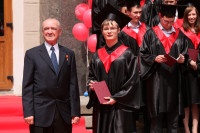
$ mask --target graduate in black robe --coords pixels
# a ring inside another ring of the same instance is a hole
[[[134,55],[138,56],[139,55],[139,51],[143,38],[144,35],[149,28],[145,23],[139,21],[141,17],[142,13],[142,8],[140,4],[141,3],[140,0],[127,0],[127,4],[126,2],[127,8],[127,15],[132,19],[122,30],[120,34],[119,33],[120,38],[125,45],[131,48],[134,54]]]
[[[134,54],[134,55],[138,56],[139,55],[140,47],[142,43],[143,37],[146,32],[149,28],[145,23],[139,21],[141,17],[142,13],[142,8],[140,4],[141,3],[140,0],[128,0],[126,4],[127,4],[127,15],[132,19],[122,30],[119,35],[120,37],[120,38],[125,45],[131,48]]]
[[[122,30],[119,35],[124,44],[132,49],[133,53],[135,56],[139,56],[139,52],[141,44],[142,44],[143,38],[144,35],[149,28],[145,23],[141,22],[140,23],[140,19],[142,14],[142,5],[144,1],[136,0],[127,0],[126,7],[127,5],[127,15],[132,19]],[[132,119],[136,119],[136,126],[145,128],[144,129],[144,132],[147,133],[149,132],[149,119],[147,116],[146,109],[144,105],[137,113],[136,113],[134,118]],[[142,114],[143,118],[143,122],[141,123],[139,120],[139,115]],[[140,89],[143,90],[143,84],[144,83],[140,82]],[[138,59],[138,67],[139,65],[139,57]]]
[[[200,51],[200,29],[199,14],[197,9],[200,9],[200,1],[195,1],[197,2],[193,3],[196,7],[192,6],[186,8],[184,14],[183,26],[179,29],[193,42],[188,46],[188,50],[192,50],[192,52],[189,52],[190,60],[191,58],[189,66],[187,70],[184,74],[186,93],[185,94],[185,100],[184,104],[185,108],[185,117],[183,120],[184,125],[186,133],[189,133],[190,131],[189,125],[192,125],[192,131],[193,133],[197,133],[198,131],[199,111],[198,105],[200,104],[200,86],[199,82],[200,66],[200,57],[199,59],[200,53],[199,49]],[[189,117],[190,111],[191,109],[192,120],[192,124],[189,124]],[[195,58],[192,57],[192,54],[197,56],[194,56]],[[197,53],[194,52],[196,51]]]
[[[105,15],[101,16],[100,13],[98,16],[99,20],[97,20],[99,23],[103,21],[102,26],[102,34],[104,35],[106,42],[106,46],[97,50],[93,55],[89,69],[89,78],[88,76],[89,84],[89,93],[90,97],[89,102],[87,106],[88,108],[93,107],[93,133],[131,133],[135,132],[135,127],[133,127],[134,121],[132,118],[133,111],[140,108],[141,102],[141,98],[139,92],[139,73],[137,61],[137,57],[133,55],[131,49],[118,42],[118,33],[120,32],[120,28],[129,23],[130,19],[122,24],[122,19],[124,22],[124,17],[127,18],[127,16],[120,12],[107,5],[102,12]],[[100,104],[94,91],[93,84],[97,83],[104,80],[108,87],[112,97],[106,97],[110,101],[103,103],[105,104]]]
[[[180,28],[182,26],[183,22],[183,15],[184,11],[187,6],[185,3],[185,0],[184,2],[180,0],[179,1],[175,0],[170,1],[168,0],[163,0],[163,4],[168,5],[172,5],[176,6],[176,13],[174,22],[173,27],[176,28]],[[155,3],[155,1],[153,5],[152,4],[153,10],[151,11],[152,13],[150,14],[152,14],[150,18],[148,19],[149,21],[149,26],[153,27],[159,24],[160,20],[160,10],[161,6],[160,8],[161,3],[159,2]],[[147,11],[146,13],[148,14]]]
[[[175,15],[175,10],[174,6],[169,6],[165,5],[161,10],[161,21],[159,25],[147,31],[143,38],[143,42],[140,49],[140,56],[141,54],[140,64],[141,76],[143,80],[145,80],[146,87],[146,91],[147,95],[146,98],[148,113],[151,119],[151,133],[162,133],[163,120],[165,116],[166,118],[168,132],[173,133],[177,133],[178,125],[178,120],[180,115],[184,115],[183,99],[182,94],[183,90],[182,89],[182,72],[185,67],[184,67],[187,63],[187,59],[188,55],[187,54],[188,46],[190,42],[186,36],[179,30],[173,28],[173,24]],[[176,63],[172,66],[167,65],[167,58],[163,55],[168,54],[175,58],[180,57]]]

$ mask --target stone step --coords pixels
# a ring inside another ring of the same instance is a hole
[[[14,93],[13,89],[9,90],[0,90],[0,95],[14,95]]]
[[[81,112],[81,115],[92,115],[92,107],[91,109],[87,109],[86,106],[89,100],[89,97],[84,96],[80,96]]]
[[[84,96],[80,96],[81,111],[81,116],[84,116],[85,118],[85,126],[87,129],[91,129],[92,127],[92,111],[93,113],[92,108],[91,109],[87,109],[86,106],[88,102],[89,98],[89,97]]]

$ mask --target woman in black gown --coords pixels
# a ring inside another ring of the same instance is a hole
[[[200,68],[199,55],[198,53],[198,58],[196,62],[196,60],[191,58],[191,54],[189,52],[190,60],[189,67],[186,73],[185,72],[186,84],[186,89],[185,97],[186,95],[185,106],[185,117],[183,120],[184,125],[185,129],[185,133],[190,133],[189,126],[188,127],[189,115],[190,110],[191,108],[192,118],[192,133],[198,133],[198,127],[199,113],[198,104],[200,104],[200,91],[198,77]],[[200,40],[200,31],[199,14],[197,10],[194,6],[189,6],[191,7],[187,7],[184,13],[184,15],[183,26],[180,28],[183,33],[192,41],[188,47],[188,49],[196,50],[200,50],[200,44],[199,46]]]

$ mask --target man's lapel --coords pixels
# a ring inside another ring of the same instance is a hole
[[[66,54],[66,51],[64,51],[63,47],[59,45],[59,66],[58,75],[60,71],[65,60],[68,60],[68,57],[65,57],[69,55]]]
[[[50,67],[55,73],[55,71],[53,65],[48,53],[46,48],[44,44],[42,44],[41,47],[40,51],[40,55],[44,60]]]

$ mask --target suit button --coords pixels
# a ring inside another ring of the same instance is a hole
[[[60,87],[57,86],[56,88],[58,89]]]

